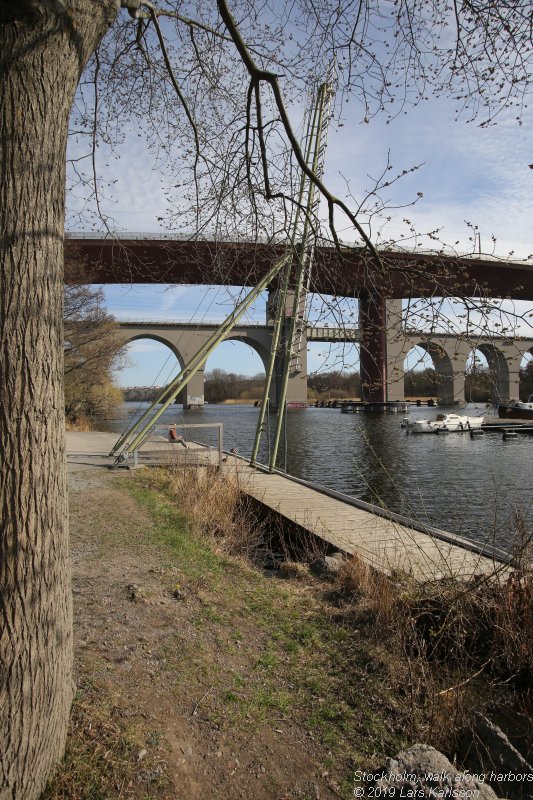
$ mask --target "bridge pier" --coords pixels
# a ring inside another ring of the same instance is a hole
[[[515,353],[512,355],[507,357],[507,361],[509,373],[508,386],[508,398],[503,399],[518,400],[520,399],[520,365],[523,357],[522,353],[517,354]]]
[[[360,363],[361,389],[362,400],[371,403],[385,403],[387,399],[387,339],[386,306],[385,299],[379,293],[363,292],[359,298],[359,325],[361,333]]]
[[[404,400],[403,361],[402,300],[386,299],[377,292],[360,294],[359,303],[359,326],[361,337],[360,358],[361,392],[363,401],[379,404]]]
[[[182,402],[184,409],[203,409],[204,405],[204,370],[200,369],[194,374],[184,389],[180,394],[178,398],[178,402]]]

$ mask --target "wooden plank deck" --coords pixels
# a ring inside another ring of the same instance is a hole
[[[282,516],[324,540],[337,549],[348,554],[356,554],[365,562],[383,573],[403,572],[412,575],[416,580],[425,581],[451,577],[466,579],[474,575],[491,574],[499,566],[505,573],[509,569],[498,560],[464,548],[458,544],[354,506],[348,502],[328,495],[320,490],[293,480],[289,477],[252,468],[245,461],[229,456],[224,469],[236,473],[242,491]]]
[[[448,577],[467,578],[473,575],[490,574],[499,566],[503,575],[511,569],[493,558],[471,551],[455,543],[359,507],[348,497],[332,497],[324,490],[278,473],[270,473],[249,466],[246,460],[227,454],[223,467],[226,473],[235,475],[242,491],[264,504],[268,508],[329,543],[332,547],[348,554],[356,554],[368,564],[380,571],[389,574],[399,571],[410,573],[416,580],[425,581]],[[69,471],[111,467],[115,460],[107,455],[117,436],[107,433],[67,433],[67,460]],[[183,466],[183,460],[194,456],[195,465],[218,464],[218,452],[193,443],[190,451],[162,441],[156,445],[149,443],[144,463],[165,463],[176,466]],[[453,535],[440,532],[444,537]]]

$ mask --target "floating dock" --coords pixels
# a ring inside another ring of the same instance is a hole
[[[339,405],[342,413],[349,413],[353,414],[360,413],[406,413],[409,409],[409,404],[403,401],[378,402],[354,401],[340,401]]]
[[[481,427],[483,431],[492,432],[500,432],[533,433],[533,420],[508,420],[501,418],[492,418],[486,417]]]
[[[364,502],[293,477],[250,467],[246,460],[229,456],[224,469],[235,471],[242,491],[262,504],[267,510],[272,511],[311,534],[325,541],[334,549],[350,555],[357,555],[368,565],[385,574],[407,573],[420,582],[449,578],[467,579],[475,575],[489,575],[500,569],[502,573],[509,569],[507,554],[475,543],[450,533],[416,523],[401,516]]]

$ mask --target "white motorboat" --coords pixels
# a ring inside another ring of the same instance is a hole
[[[413,419],[405,420],[406,428],[409,433],[428,433],[451,432],[468,432],[476,430],[480,430],[483,422],[483,417],[471,417],[452,413],[450,414],[438,414],[435,420],[423,419]]]

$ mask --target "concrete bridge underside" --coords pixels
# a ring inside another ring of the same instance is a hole
[[[363,330],[308,326],[302,339],[298,367],[290,374],[287,398],[288,402],[305,402],[307,398],[307,345],[310,341],[333,342],[347,341],[361,344],[361,371],[363,398],[372,402],[399,401],[404,400],[405,358],[415,346],[423,348],[431,356],[438,378],[438,399],[441,404],[463,403],[465,399],[464,386],[466,365],[471,352],[475,347],[486,357],[494,383],[493,400],[518,399],[520,365],[525,354],[533,351],[533,339],[480,338],[475,341],[461,337],[442,334],[427,334],[403,329],[400,300],[386,302],[386,336],[382,335],[384,319],[375,326],[375,319]],[[146,337],[156,340],[170,347],[183,369],[216,329],[215,325],[151,322],[121,322],[120,328],[126,342]],[[258,353],[266,370],[270,355],[273,329],[271,319],[267,318],[267,325],[243,325],[235,327],[225,339],[240,341],[249,345]],[[181,399],[185,407],[198,407],[204,404],[204,369],[192,376]],[[278,363],[270,400],[276,407],[282,365]],[[361,304],[360,319],[369,311]]]

